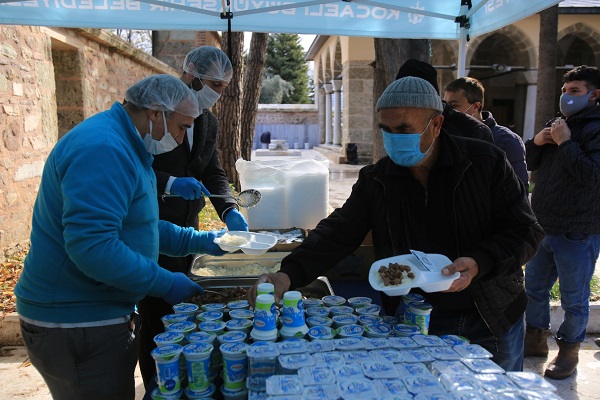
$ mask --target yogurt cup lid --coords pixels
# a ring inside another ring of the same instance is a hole
[[[413,301],[417,302],[421,302],[425,300],[425,297],[419,294],[415,293],[409,293],[405,295],[403,295],[401,296],[403,300],[405,303],[409,302],[413,302]]]
[[[310,328],[308,332],[308,336],[314,339],[332,339],[334,338],[336,334],[335,330],[330,327],[326,326],[315,326],[311,328]]]
[[[380,335],[389,335],[392,331],[388,324],[369,324],[364,326],[364,331],[370,333]]]
[[[210,384],[206,390],[200,391],[196,391],[192,390],[188,387],[187,386],[184,392],[187,398],[193,400],[193,399],[202,398],[211,398],[215,391],[216,391],[216,387],[214,384]]]
[[[172,344],[176,344],[182,341],[185,337],[182,333],[173,331],[169,331],[158,334],[154,338],[154,342],[158,345]]]
[[[184,356],[189,356],[187,355],[196,356],[203,355],[209,353],[213,350],[213,345],[203,342],[198,342],[196,343],[189,344],[183,347],[183,352]]]
[[[174,323],[187,321],[187,315],[178,313],[175,313],[171,314],[167,314],[160,318],[164,322]]]
[[[347,300],[349,304],[354,305],[363,305],[370,304],[372,303],[372,299],[368,297],[352,297]]]
[[[183,348],[181,345],[175,344],[160,346],[152,350],[151,355],[156,358],[156,357],[163,358],[167,359],[175,357],[182,353]]]
[[[393,316],[383,316],[383,321],[384,323],[392,326],[398,323],[399,323],[399,319]]]
[[[375,379],[390,379],[395,378],[399,375],[395,367],[394,363],[385,361],[370,361],[361,363],[363,370],[364,375],[370,378]]]
[[[232,301],[226,304],[229,309],[241,309],[248,308],[249,306],[249,304],[247,300],[235,300],[237,301]]]
[[[354,310],[352,307],[348,306],[331,306],[330,309],[330,313],[334,315],[347,314],[352,314]]]
[[[241,331],[230,331],[228,332],[218,336],[217,338],[221,344],[222,343],[241,342],[245,341],[247,337],[246,333],[245,333]]]
[[[312,298],[308,298],[303,300],[305,308],[311,307],[314,306],[322,306],[323,302],[321,299]]]
[[[219,321],[206,321],[199,323],[199,325],[198,326],[200,330],[208,332],[216,332],[221,331],[225,329],[225,322]]]
[[[335,347],[336,345],[336,350],[359,350],[364,348],[364,343],[361,337],[348,337],[346,338],[334,339]]]
[[[230,317],[233,319],[250,319],[254,317],[254,312],[250,310],[242,309],[234,309],[229,312]]]
[[[410,301],[409,306],[412,312],[429,313],[433,308],[433,307],[430,303],[426,302],[422,301],[424,302],[411,302]]]
[[[430,335],[418,334],[410,337],[419,344],[423,346],[447,346],[448,344],[443,340],[437,336],[433,335]]]
[[[252,344],[248,347],[247,351],[248,357],[276,357],[280,354],[279,350],[277,346],[274,342],[260,341]]]
[[[364,374],[360,365],[356,364],[345,364],[345,365],[337,367],[332,368],[336,376],[338,381],[348,378],[364,378]]]
[[[308,343],[307,344],[307,349],[309,353],[321,353],[330,352],[334,350],[335,346],[332,340],[315,339]]]
[[[379,316],[366,314],[364,315],[359,315],[358,318],[358,322],[362,325],[364,325],[383,322],[383,318]]]
[[[345,337],[357,337],[362,336],[364,332],[364,328],[360,325],[356,324],[348,324],[350,325],[345,325],[338,328],[337,331],[338,335]]]
[[[361,306],[356,308],[355,312],[360,315],[368,314],[369,315],[379,315],[381,308],[382,307],[376,304],[369,304],[367,305]]]
[[[223,386],[225,385],[221,385],[220,390],[222,394],[228,397],[237,397],[242,399],[246,399],[248,391],[244,388],[240,390],[233,391],[228,389]]]
[[[231,319],[225,323],[227,329],[232,330],[243,330],[248,329],[254,324],[248,319]]]
[[[325,304],[334,305],[343,305],[346,301],[345,297],[333,295],[323,296],[322,300]]]
[[[327,317],[315,316],[311,316],[306,319],[307,324],[310,326],[331,326],[333,322],[332,318]]]
[[[200,307],[196,304],[192,303],[180,303],[172,306],[173,310],[177,313],[187,313],[196,312],[199,308]]]
[[[221,303],[210,303],[202,305],[202,310],[207,311],[221,311],[225,308],[225,304]]]
[[[296,370],[302,367],[307,367],[314,366],[314,361],[311,355],[307,353],[298,353],[296,354],[292,354],[280,355],[278,359],[279,363],[283,368]]]
[[[155,388],[152,392],[150,397],[154,400],[177,400],[181,398],[181,394],[183,393],[182,389],[180,389],[176,392],[171,394],[165,394],[161,392],[159,388]]]
[[[411,335],[415,335],[420,333],[420,327],[415,325],[405,324],[398,324],[393,327],[394,331],[398,333],[406,336]]]
[[[174,323],[168,326],[167,329],[169,331],[184,332],[190,332],[195,330],[196,328],[196,324],[190,321],[183,321],[185,322],[180,322]]]
[[[302,394],[304,387],[301,380],[298,376],[288,375],[276,375],[266,378],[266,390],[269,395],[298,395]]]
[[[309,316],[319,316],[326,317],[330,314],[330,309],[327,307],[314,306],[306,309],[306,314]]]
[[[223,317],[223,312],[219,311],[206,311],[197,315],[196,318],[199,321],[208,321],[221,320]]]
[[[225,343],[220,346],[220,349],[223,354],[229,354],[233,355],[246,354],[249,345],[243,342],[232,342],[228,343]]]
[[[190,343],[203,342],[209,343],[212,344],[216,338],[216,335],[212,333],[201,331],[197,331],[199,332],[194,332],[187,336],[187,338]]]
[[[331,318],[335,323],[339,325],[343,325],[356,324],[358,321],[358,316],[351,314],[338,314],[340,315],[335,315]]]
[[[281,342],[276,343],[279,349],[281,355],[285,354],[304,353],[307,351],[306,340],[300,338],[290,338],[292,339],[285,340]],[[295,340],[299,339],[301,340]]]
[[[327,366],[315,366],[313,367],[301,367],[297,373],[300,379],[304,385],[329,384],[335,384],[335,376],[332,370]]]

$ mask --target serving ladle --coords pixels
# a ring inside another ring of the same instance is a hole
[[[223,195],[213,194],[209,195],[201,194],[205,197],[224,198],[233,198],[240,207],[247,208],[252,207],[259,203],[261,199],[261,194],[258,190],[254,189],[248,189],[241,192],[236,196],[232,195]],[[166,194],[162,197],[179,197],[178,195],[172,194]]]

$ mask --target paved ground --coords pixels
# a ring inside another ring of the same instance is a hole
[[[2,383],[0,387],[0,399],[50,400],[51,397],[46,386],[38,373],[29,363],[25,349],[21,346],[5,346],[0,349],[0,376]],[[561,381],[549,381],[557,387],[557,394],[564,400],[591,400],[600,399],[600,349],[593,342],[594,335],[590,335],[581,346],[579,367],[577,373],[569,379]],[[329,197],[331,207],[336,208],[342,205],[350,193],[352,185],[356,180],[361,166],[330,164]],[[553,339],[549,339],[551,352],[548,358],[527,358],[525,364],[525,370],[542,374],[547,363],[553,359],[557,351],[557,347]],[[136,369],[136,400],[143,399],[143,387],[141,377]],[[314,157],[319,153],[313,150],[302,150],[303,156]],[[595,272],[600,277],[600,265]]]

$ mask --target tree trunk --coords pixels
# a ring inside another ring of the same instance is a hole
[[[230,35],[223,31],[221,48],[228,52],[229,47],[228,40],[231,40],[231,44],[232,54],[228,54],[233,68],[233,75],[229,85],[223,92],[220,100],[217,105],[217,115],[219,122],[219,150],[223,168],[227,175],[229,182],[233,184],[237,191],[240,187],[239,180],[235,165],[236,160],[240,157],[240,126],[241,110],[243,67],[243,50],[244,32],[232,32]]]
[[[250,160],[255,130],[256,119],[259,99],[262,85],[262,77],[265,67],[267,46],[269,37],[268,33],[252,33],[252,36],[247,61],[244,80],[241,119],[241,157],[245,160]]]
[[[431,55],[431,42],[427,39],[386,39],[374,38],[375,52],[373,93],[374,113],[373,140],[373,162],[375,163],[382,158],[387,155],[383,146],[382,136],[378,127],[378,114],[375,109],[376,103],[384,90],[394,79],[401,65],[409,59],[417,59],[422,61],[429,62]]]
[[[557,49],[558,13],[558,4],[545,10],[540,13],[540,29],[539,44],[538,67],[535,123],[535,128],[534,135],[542,129],[548,120],[550,120],[554,115],[555,100],[557,91],[555,87],[556,77]]]

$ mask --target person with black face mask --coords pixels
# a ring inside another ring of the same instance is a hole
[[[171,222],[182,227],[192,227],[198,230],[199,222],[198,215],[206,204],[204,194],[231,195],[231,190],[227,176],[221,164],[218,146],[218,120],[210,110],[216,103],[232,78],[232,65],[226,54],[216,47],[203,46],[191,50],[186,56],[183,63],[183,72],[180,80],[194,92],[199,105],[199,115],[183,136],[181,145],[155,156],[152,167],[156,175],[159,213],[160,218]],[[171,306],[160,298],[148,296],[140,302],[139,307],[142,323],[140,335],[140,369],[146,388],[155,383],[153,377],[156,371],[154,360],[150,353],[156,347],[153,337],[165,330],[160,317],[173,312]],[[219,216],[230,231],[248,231],[248,225],[233,198],[211,198],[211,202]],[[171,257],[162,254],[159,258],[159,264],[167,270],[186,273],[193,262],[193,256],[183,257]]]
[[[545,376],[554,379],[565,379],[572,375],[578,365],[578,354],[580,343],[585,339],[589,313],[590,284],[600,249],[600,124],[600,69],[583,65],[568,71],[563,77],[562,94],[560,100],[560,109],[565,118],[555,119],[526,143],[526,159],[529,170],[537,172],[532,197],[532,207],[546,234],[536,255],[527,265],[525,275],[527,292],[529,301],[526,314],[525,356],[548,356],[547,338],[550,326],[550,291],[555,281],[560,280],[561,305],[564,310],[564,319],[556,334],[559,351],[558,355],[545,370]]]
[[[523,363],[524,312],[527,298],[523,286],[522,266],[535,252],[544,234],[531,210],[525,189],[514,173],[503,151],[492,144],[484,141],[450,135],[443,130],[442,100],[433,86],[423,79],[410,76],[395,80],[383,93],[376,104],[384,147],[388,155],[375,164],[362,168],[346,203],[320,222],[302,243],[283,259],[280,272],[263,275],[248,292],[248,302],[254,303],[257,284],[264,282],[274,283],[275,297],[280,299],[285,291],[306,285],[354,251],[371,231],[375,258],[380,259],[410,253],[411,249],[444,255],[452,261],[441,270],[443,275],[461,274],[445,292],[420,292],[432,306],[429,333],[436,335],[456,334],[484,347],[493,354],[493,360],[507,371],[522,370]],[[387,315],[397,315],[400,296],[390,297],[382,295],[381,302]]]

